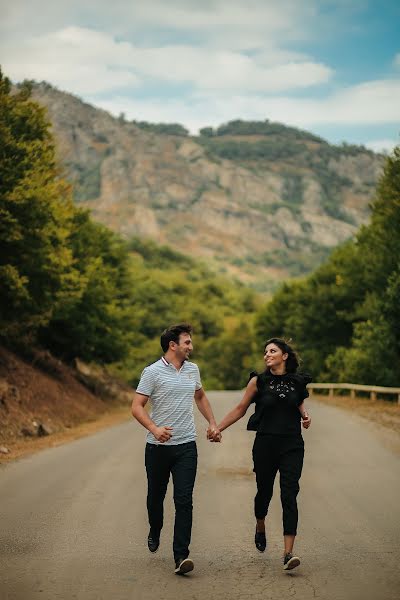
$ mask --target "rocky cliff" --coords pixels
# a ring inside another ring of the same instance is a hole
[[[344,145],[336,147],[306,132],[267,122],[248,128],[241,122],[198,136],[161,134],[139,123],[119,119],[76,98],[44,83],[34,86],[34,99],[47,107],[61,161],[65,168],[65,175],[73,183],[75,200],[90,208],[95,218],[127,237],[133,236],[146,237],[208,261],[213,268],[231,274],[263,291],[271,289],[284,278],[305,273],[318,265],[333,247],[352,236],[360,225],[368,220],[368,206],[383,166],[383,157],[363,148]]]

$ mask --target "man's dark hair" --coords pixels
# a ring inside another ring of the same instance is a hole
[[[192,336],[192,326],[187,323],[182,323],[175,325],[171,326],[164,330],[160,338],[160,343],[162,348],[164,352],[167,352],[169,348],[169,344],[171,341],[179,344],[179,338],[182,333],[186,333]]]
[[[268,345],[272,343],[279,347],[282,352],[288,354],[288,357],[286,361],[286,373],[295,373],[299,365],[299,359],[295,351],[289,343],[285,340],[281,338],[271,338],[265,342],[264,346],[264,350]]]

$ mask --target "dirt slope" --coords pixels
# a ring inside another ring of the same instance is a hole
[[[120,391],[111,398],[105,389],[99,388],[96,394],[78,379],[83,376],[75,369],[66,365],[46,352],[35,351],[30,359],[25,359],[0,346],[0,446],[8,449],[11,455],[21,450],[21,446],[37,444],[38,430],[40,424],[49,434],[49,440],[79,425],[93,421],[124,404],[128,406],[130,389],[120,384]]]

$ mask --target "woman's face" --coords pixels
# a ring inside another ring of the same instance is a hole
[[[275,370],[285,366],[285,362],[288,358],[288,354],[283,352],[275,343],[271,343],[266,346],[264,354],[264,360],[267,368]]]

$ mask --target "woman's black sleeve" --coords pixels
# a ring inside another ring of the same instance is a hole
[[[257,391],[259,391],[258,388],[258,373],[254,371],[252,371],[249,375],[248,380],[246,385],[250,382],[253,377],[257,377]],[[251,403],[255,402],[257,395],[258,394],[254,394],[253,398],[252,398],[250,403]]]
[[[309,397],[309,393],[306,386],[312,381],[311,375],[307,373],[295,373],[295,379],[299,395],[298,397],[297,406],[301,405],[304,400]]]

